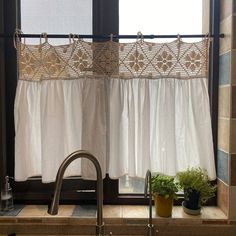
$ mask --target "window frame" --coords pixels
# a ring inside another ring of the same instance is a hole
[[[14,113],[14,100],[17,81],[17,66],[16,51],[14,47],[12,37],[7,38],[0,38],[0,58],[2,58],[2,62],[0,66],[0,74],[1,78],[0,83],[1,88],[0,91],[0,156],[0,174],[1,190],[3,187],[5,175],[14,176]],[[93,0],[93,35],[119,34],[119,0],[100,0],[102,1]],[[24,182],[19,182],[11,181],[14,194],[14,199],[16,203],[45,204],[49,203],[53,190],[53,183],[46,184],[42,184],[39,178],[32,178]],[[210,46],[209,85],[210,104],[212,119],[212,124],[215,158],[217,149],[217,128],[218,106],[219,48],[219,37],[215,37]],[[96,188],[95,181],[86,181],[76,177],[63,180],[63,190],[61,196],[61,202],[66,203],[96,203],[96,196],[94,192],[79,192],[73,191],[79,188],[87,191]],[[139,194],[119,194],[118,190],[119,184],[118,180],[112,180],[107,175],[104,181],[104,204],[148,204],[148,199],[145,199],[143,195]],[[0,0],[0,33],[8,35],[13,35],[16,28],[20,28],[20,1],[8,1]],[[219,35],[219,0],[210,0],[210,34]],[[216,198],[215,197],[209,204],[216,205]],[[175,204],[180,204],[181,198]]]

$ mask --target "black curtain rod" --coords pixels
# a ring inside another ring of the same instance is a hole
[[[206,34],[196,34],[176,35],[111,35],[91,35],[83,34],[79,35],[75,34],[68,35],[70,34],[47,34],[47,38],[67,38],[71,37],[91,39],[110,39],[111,37],[114,39],[134,39],[141,38],[145,39],[164,38],[179,38],[177,37],[184,38],[202,38],[206,37],[208,36]],[[17,34],[18,37],[23,38],[42,38],[44,37],[43,34]],[[0,34],[0,38],[13,38],[14,36],[15,35]],[[224,37],[224,34],[220,34],[218,35],[208,35],[209,36],[208,37],[213,38],[217,37],[222,38]]]

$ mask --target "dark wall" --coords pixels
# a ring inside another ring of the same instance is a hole
[[[5,121],[5,55],[4,44],[5,40],[2,38],[0,38],[0,178],[1,186],[2,188],[2,183],[3,177],[6,173],[6,162],[5,164],[6,156],[6,141],[5,136],[6,138]],[[4,33],[4,23],[3,4],[3,0],[0,0],[0,34]]]

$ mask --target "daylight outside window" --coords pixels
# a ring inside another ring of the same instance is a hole
[[[147,1],[139,0],[119,0],[119,33],[122,35],[129,34],[137,34],[139,31],[143,34],[165,35],[172,34],[202,34],[202,0],[180,0],[176,1],[170,0],[145,0]],[[119,194],[136,194],[143,193],[144,189],[144,179],[133,178],[126,175],[119,179]],[[152,39],[151,42],[167,42],[175,39],[159,39]],[[183,40],[189,42],[198,41],[200,39],[193,39],[189,38]],[[133,40],[126,39],[120,41],[126,42],[133,41]]]
[[[24,33],[39,34],[45,32],[48,34],[92,34],[92,0],[33,0],[21,0],[21,29]],[[50,44],[68,44],[68,39],[49,39]],[[29,44],[39,44],[39,39],[30,38],[25,40]]]

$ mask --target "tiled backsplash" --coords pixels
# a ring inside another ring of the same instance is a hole
[[[220,40],[219,77],[219,91],[218,134],[218,154],[217,158],[219,183],[218,186],[218,205],[232,220],[236,220],[236,190],[235,192],[236,184],[236,136],[236,91],[235,87],[236,83],[236,20],[236,0],[220,0],[220,33],[224,33],[225,37]]]

